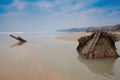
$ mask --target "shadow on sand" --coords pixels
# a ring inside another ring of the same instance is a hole
[[[21,46],[25,43],[27,42],[18,42],[10,46],[11,48],[17,46]]]

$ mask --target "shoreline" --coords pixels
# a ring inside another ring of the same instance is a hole
[[[89,32],[74,32],[76,33],[65,34],[67,35],[62,35],[55,37],[56,39],[68,41],[77,41],[80,37],[87,36],[91,35],[93,33]],[[111,33],[120,35],[120,32],[108,32]]]
[[[66,34],[68,35],[63,35],[55,37],[56,39],[68,41],[77,41],[78,39],[79,38],[84,36],[88,36],[92,33],[88,32],[74,32],[76,33]]]

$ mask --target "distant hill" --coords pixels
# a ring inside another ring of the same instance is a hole
[[[118,25],[105,26],[97,27],[88,27],[86,31],[89,32],[93,31],[95,29],[99,29],[103,31],[120,31],[120,24],[116,24]]]
[[[74,28],[66,29],[56,30],[59,32],[90,32],[94,30],[95,29],[99,29],[103,31],[120,31],[120,24],[117,24],[117,25],[103,26],[95,27],[81,28]]]
[[[88,29],[86,28],[69,28],[71,29],[66,29],[56,30],[59,32],[84,32]]]

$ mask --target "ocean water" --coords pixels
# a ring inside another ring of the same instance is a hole
[[[53,33],[45,32],[39,33],[41,32],[33,33],[26,33],[20,32],[22,33],[14,33],[15,34],[13,35],[19,36],[27,40],[27,42],[25,43],[20,43],[14,39],[10,37],[9,38],[9,34],[13,34],[13,33],[5,33],[0,34],[0,80],[120,80],[120,58],[116,58],[94,59],[85,59],[81,57],[82,56],[78,54],[76,48],[78,44],[78,42],[70,41],[66,41],[57,39],[54,37],[61,35],[65,35],[69,33],[57,33],[51,32]],[[119,53],[120,48],[120,44],[118,41],[116,44],[117,48],[117,52]]]

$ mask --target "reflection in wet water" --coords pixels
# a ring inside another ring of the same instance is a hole
[[[78,58],[78,59],[80,62],[81,63],[85,64],[88,68],[90,70],[94,73],[96,74],[100,74],[107,77],[114,75],[113,68],[115,61],[117,58],[105,58],[91,59],[87,59],[83,58],[80,54]]]
[[[20,46],[24,44],[25,43],[27,42],[18,42],[10,46],[11,48],[16,46]]]

